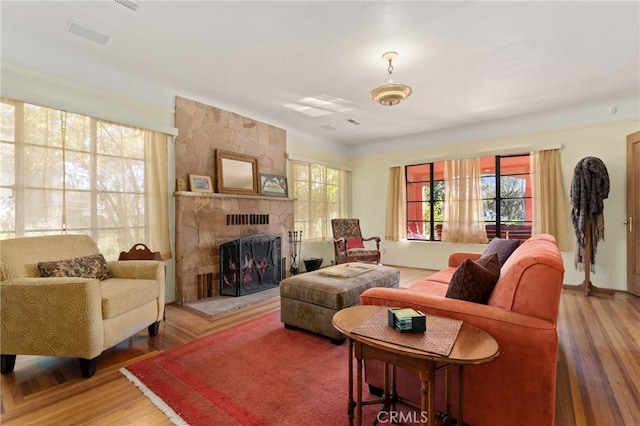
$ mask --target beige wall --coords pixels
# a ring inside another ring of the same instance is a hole
[[[600,157],[607,167],[611,183],[609,198],[605,202],[605,241],[599,242],[595,273],[590,279],[595,286],[626,290],[626,228],[623,223],[626,213],[626,136],[640,129],[640,120],[634,119],[561,130],[472,141],[455,145],[424,148],[351,159],[353,174],[353,216],[360,218],[364,235],[384,236],[388,167],[464,156],[475,153],[491,154],[505,151],[541,149],[562,145],[561,158],[567,198],[574,168],[579,160],[587,156]],[[383,241],[382,261],[386,264],[437,269],[446,266],[449,253],[456,251],[483,251],[483,245],[443,243],[435,242]],[[565,265],[565,284],[581,284],[585,273],[575,270],[573,260],[573,252],[575,245],[573,229],[569,221],[570,237],[570,251],[562,253]]]
[[[288,134],[286,151],[289,158],[296,160],[314,162],[317,164],[322,164],[334,168],[345,170],[351,170],[351,166],[349,158],[345,156],[332,153],[323,150],[315,149],[311,147],[297,143],[295,143],[295,137]]]

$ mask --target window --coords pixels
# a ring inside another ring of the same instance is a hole
[[[407,203],[407,238],[415,240],[440,240],[440,234],[436,231],[442,228],[444,213],[444,162],[414,165],[406,167]]]
[[[531,234],[532,210],[529,154],[520,154],[516,155],[481,157],[482,179],[481,183],[484,209],[484,218],[488,239],[495,237],[527,239]],[[407,238],[411,240],[421,240],[440,241],[445,206],[444,187],[444,162],[435,162],[406,166],[407,220]]]
[[[532,204],[529,154],[520,155],[485,157],[481,158],[482,176],[482,187],[484,207],[484,218],[487,231],[487,236],[489,240],[497,236],[501,238],[526,239],[530,237],[533,211]]]
[[[332,238],[331,219],[346,216],[346,188],[347,172],[321,165],[298,161],[291,161],[292,197],[296,199],[295,206],[295,229],[302,232],[302,236],[305,241],[322,241]]]
[[[149,181],[148,150],[145,141],[147,131],[62,111],[4,99],[0,105],[2,117],[0,140],[1,169],[0,174],[0,238],[54,234],[64,231],[91,235],[96,241],[102,253],[109,259],[116,259],[120,251],[127,249],[137,242],[152,242],[150,235]]]

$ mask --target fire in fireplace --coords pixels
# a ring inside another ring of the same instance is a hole
[[[277,235],[265,234],[256,234],[225,243],[220,246],[220,295],[240,296],[261,291],[278,286],[282,277],[281,254],[281,237]]]

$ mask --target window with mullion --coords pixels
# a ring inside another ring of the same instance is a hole
[[[344,202],[346,195],[344,171],[317,164],[292,160],[290,169],[292,182],[292,198],[296,199],[295,204],[295,229],[302,232],[302,236],[305,241],[323,241],[332,238],[331,219],[342,217],[346,214],[346,206]]]
[[[425,163],[417,165],[409,166],[405,168],[407,187],[407,239],[436,241],[441,239],[441,230],[444,214],[444,196],[443,163]]]
[[[532,217],[531,182],[529,171],[529,154],[481,157],[482,175],[481,183],[484,209],[484,218],[488,239],[496,236],[525,239],[530,236]],[[405,166],[406,176],[407,238],[411,240],[420,240],[439,241],[444,215],[444,186],[443,173],[444,161]]]
[[[486,176],[490,179],[495,178],[491,196],[485,196],[485,200],[492,199],[492,209],[485,207],[485,218],[489,212],[493,217],[495,229],[488,237],[496,236],[502,238],[512,238],[527,239],[531,234],[532,213],[531,190],[531,182],[529,170],[529,154],[494,156],[495,165],[494,170]]]
[[[148,230],[145,195],[145,147],[144,130],[108,122],[81,115],[2,98],[0,108],[2,119],[0,146],[1,159],[0,182],[0,238],[60,233],[61,231],[84,233],[93,236],[106,258],[114,259],[122,249],[138,241],[145,241]]]

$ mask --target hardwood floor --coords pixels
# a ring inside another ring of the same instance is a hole
[[[557,378],[556,424],[564,426],[581,425],[640,425],[640,298],[626,293],[618,292],[611,296],[585,296],[583,292],[563,290],[558,324],[559,346],[559,358]]]
[[[8,425],[170,425],[169,421],[138,389],[119,373],[119,368],[154,354],[246,320],[263,313],[279,309],[279,300],[275,298],[247,308],[210,318],[184,307],[172,304],[166,307],[166,321],[162,323],[159,335],[150,339],[145,330],[100,355],[96,376],[82,380],[76,360],[62,358],[18,356],[14,373],[2,376],[0,383],[1,398],[0,424]],[[558,328],[560,344],[556,404],[556,422],[557,426],[640,425],[640,298],[624,293],[617,293],[612,297],[587,297],[580,292],[563,290]],[[401,287],[429,275],[432,271],[409,268],[399,268],[401,272]]]

